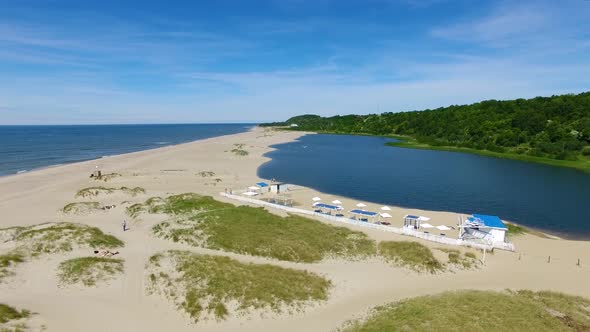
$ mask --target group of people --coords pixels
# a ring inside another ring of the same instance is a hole
[[[100,257],[111,257],[115,255],[119,254],[119,251],[114,251],[114,252],[109,250],[103,249],[99,250],[94,250],[94,254],[98,255]]]

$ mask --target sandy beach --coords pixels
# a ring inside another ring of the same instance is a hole
[[[157,215],[147,215],[135,220],[125,214],[125,206],[134,202],[142,202],[151,197],[191,192],[212,196],[218,200],[236,204],[218,194],[226,189],[241,190],[260,181],[269,181],[257,177],[257,168],[269,159],[262,155],[271,150],[270,145],[291,141],[304,134],[300,132],[281,132],[257,128],[248,132],[51,168],[0,178],[0,228],[66,221],[91,225],[126,242],[118,255],[126,261],[123,275],[96,287],[60,287],[56,274],[58,264],[65,259],[91,253],[78,250],[64,254],[48,255],[17,266],[15,275],[0,283],[0,302],[35,311],[30,326],[37,327],[45,326],[47,331],[331,331],[349,320],[359,317],[372,307],[405,298],[460,289],[502,290],[509,289],[551,290],[590,298],[590,242],[553,239],[527,234],[511,238],[517,248],[515,252],[497,250],[487,255],[485,264],[478,269],[430,274],[421,274],[374,259],[359,261],[327,260],[312,264],[292,263],[193,247],[153,237],[150,229],[163,218]],[[264,313],[245,317],[230,317],[224,321],[206,321],[195,324],[163,297],[147,294],[145,287],[147,259],[154,253],[171,249],[181,249],[201,253],[229,256],[242,262],[268,263],[314,272],[332,281],[333,287],[328,300],[299,313],[289,314]],[[98,185],[113,187],[143,187],[147,192],[134,197],[118,193],[98,197],[100,204],[117,206],[111,210],[77,215],[64,214],[61,210],[68,203],[89,199],[73,197],[80,188]],[[433,225],[456,225],[459,214],[450,212],[415,210],[391,206],[391,223],[399,227],[405,214],[430,216]],[[293,185],[293,200],[308,209],[313,196],[320,196],[325,203],[339,198],[347,208],[360,202]],[[367,233],[372,239],[417,241],[433,248],[441,245],[412,238],[346,224],[350,228]],[[97,167],[104,173],[116,172],[122,175],[102,184],[88,177]],[[239,156],[231,152],[236,144],[242,144],[248,155]],[[218,182],[196,175],[202,171],[215,173]],[[377,211],[381,206],[365,201],[368,210]],[[123,233],[121,224],[124,219],[129,222],[129,230]],[[0,243],[0,254],[10,249],[6,243]],[[285,215],[280,210],[270,212]]]

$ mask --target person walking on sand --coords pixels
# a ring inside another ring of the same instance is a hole
[[[123,228],[124,233],[127,229],[127,223],[125,218],[122,224]]]

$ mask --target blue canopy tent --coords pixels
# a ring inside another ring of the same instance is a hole
[[[357,209],[349,211],[352,214],[356,216],[364,217],[375,217],[379,214],[375,212],[366,211],[364,210]],[[367,219],[365,218],[361,218],[362,221],[367,221]]]
[[[266,183],[264,182],[259,182],[257,183],[256,184],[256,185],[262,188],[270,186]]]
[[[321,210],[329,210],[330,212],[333,211],[340,211],[344,209],[340,206],[332,205],[321,203],[314,203],[313,206],[320,209],[320,212],[324,212]]]

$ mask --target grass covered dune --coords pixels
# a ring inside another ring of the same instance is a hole
[[[364,257],[375,254],[377,244],[363,233],[350,230],[343,227],[336,227],[298,216],[281,217],[270,213],[261,208],[234,205],[217,201],[210,197],[190,193],[161,198],[150,198],[144,203],[128,207],[128,214],[136,216],[143,212],[154,213],[164,213],[176,217],[171,220],[156,225],[153,229],[155,236],[195,246],[243,254],[267,257],[287,261],[311,263],[330,257]]]
[[[194,254],[187,251],[169,251],[151,256],[148,265],[149,276],[148,288],[151,292],[163,295],[172,301],[195,321],[212,317],[218,320],[224,319],[231,314],[244,313],[258,309],[269,309],[275,312],[292,311],[302,309],[305,304],[326,300],[331,283],[322,277],[306,271],[284,268],[268,264],[248,264],[226,257]]]
[[[447,292],[438,295],[419,297],[406,300],[374,309],[366,319],[348,323],[338,332],[420,331],[558,331],[590,331],[590,300],[583,298],[553,292],[511,291],[504,292],[480,291],[469,291]]]
[[[118,274],[123,273],[124,267],[124,262],[122,259],[118,259],[102,257],[80,257],[63,261],[58,268],[58,276],[62,285],[65,285],[81,283],[85,286],[93,286],[100,282],[106,281],[113,278]]]
[[[173,216],[171,220],[160,223],[153,227],[153,231],[156,236],[176,242],[185,243],[193,246],[242,254],[272,258],[285,261],[308,263],[315,263],[327,258],[363,259],[372,256],[379,256],[391,264],[411,269],[416,271],[433,273],[445,271],[448,267],[471,268],[477,265],[475,255],[471,253],[462,254],[459,250],[438,248],[449,256],[447,261],[438,261],[430,248],[413,241],[383,241],[378,244],[364,233],[334,226],[296,215],[281,217],[260,208],[234,205],[217,201],[211,197],[188,193],[163,198],[153,197],[144,202],[128,207],[127,211],[129,215],[136,217],[143,213],[161,213]]]
[[[11,245],[13,249],[5,253],[0,252],[0,283],[4,278],[14,274],[13,270],[16,265],[44,255],[70,252],[76,248],[103,249],[112,249],[123,247],[124,243],[119,239],[111,235],[104,233],[98,228],[76,223],[60,222],[62,223],[47,223],[25,227],[15,227],[0,229],[0,240]]]

